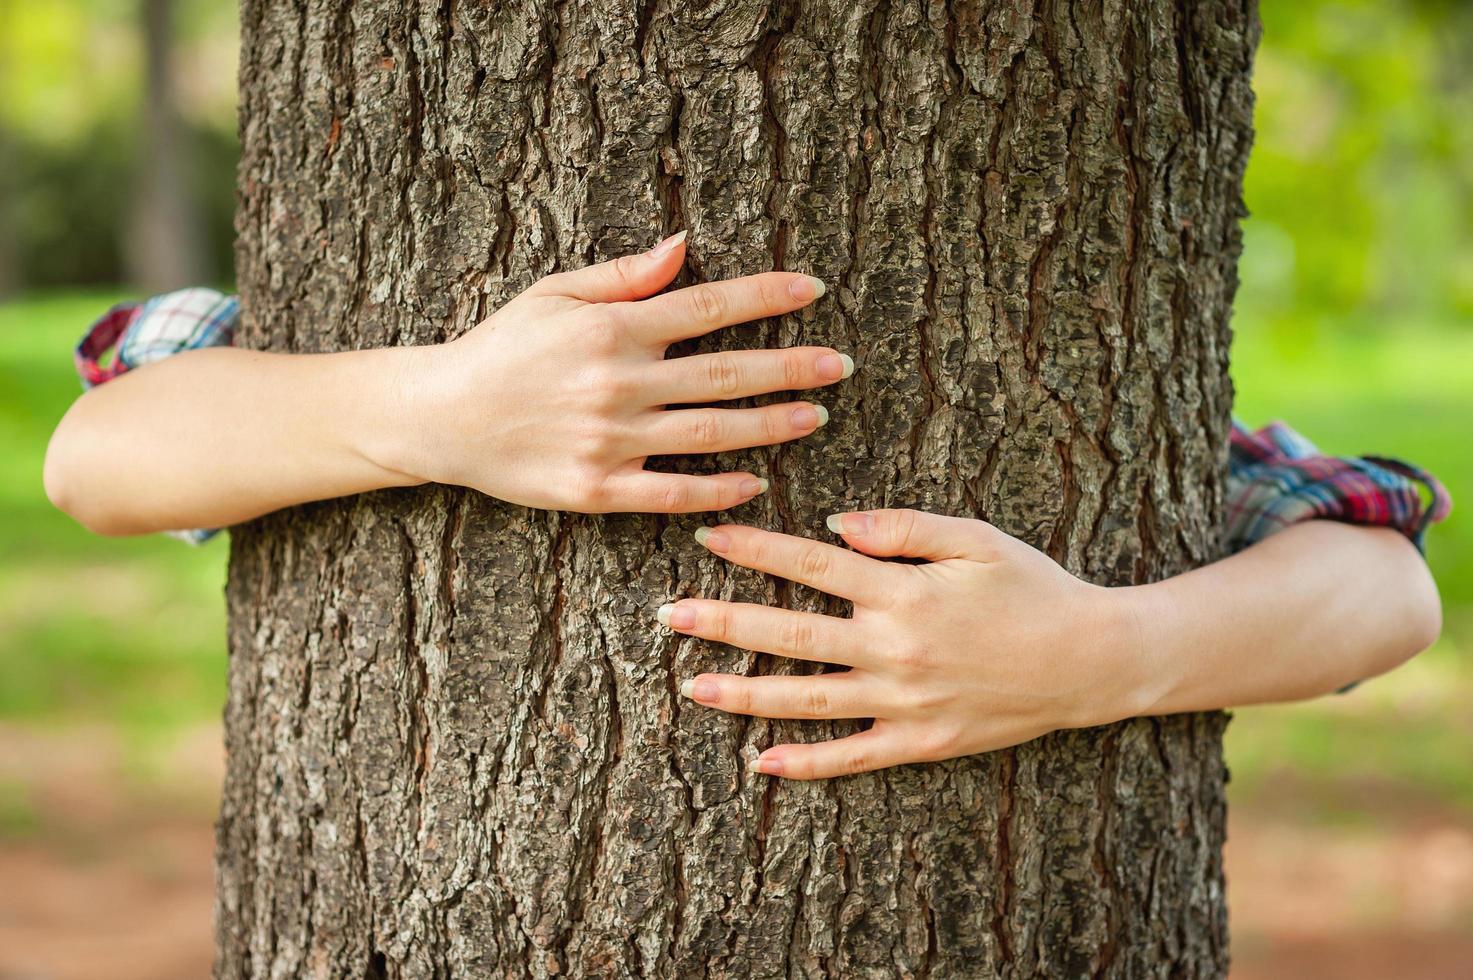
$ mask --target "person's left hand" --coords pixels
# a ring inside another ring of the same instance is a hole
[[[904,509],[836,514],[829,522],[860,554],[816,541],[734,525],[701,528],[696,537],[708,550],[734,563],[793,580],[853,602],[852,619],[713,600],[685,599],[660,607],[658,621],[678,632],[791,658],[845,665],[848,671],[798,676],[702,674],[682,682],[682,693],[703,705],[729,712],[786,719],[873,718],[872,728],[832,741],[774,746],[748,766],[769,775],[800,779],[826,778],[908,763],[934,761],[1011,746],[1057,729],[1091,726],[1133,715],[1140,706],[1138,628],[1120,590],[1090,585],[1072,576],[1043,553],[983,522]],[[929,560],[917,565],[878,561],[876,557],[911,556]]]

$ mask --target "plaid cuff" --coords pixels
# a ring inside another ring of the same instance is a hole
[[[1235,422],[1232,433],[1227,508],[1227,542],[1232,551],[1240,550],[1294,523],[1314,519],[1328,519],[1363,525],[1391,527],[1403,533],[1421,550],[1429,524],[1443,520],[1451,510],[1451,500],[1445,488],[1427,472],[1397,460],[1378,457],[1339,458],[1322,455],[1314,445],[1283,423],[1274,423],[1253,433]],[[1431,500],[1424,502],[1422,488],[1429,490]]]
[[[152,298],[144,303],[126,303],[115,306],[91,326],[75,350],[76,367],[85,387],[89,388],[106,382],[129,370],[187,350],[231,344],[239,316],[238,299],[207,288],[190,288]]]
[[[142,303],[124,303],[113,307],[90,327],[75,350],[74,360],[85,389],[100,385],[132,369],[187,350],[231,345],[239,316],[238,300],[211,289],[191,288],[159,296]],[[198,545],[218,534],[218,529],[191,529],[169,532],[170,536]]]

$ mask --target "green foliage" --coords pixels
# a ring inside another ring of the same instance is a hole
[[[18,266],[15,279],[32,288],[74,284],[112,284],[125,281],[130,209],[143,149],[141,123],[142,59],[137,0],[68,0],[40,3],[0,0],[0,197],[0,234],[8,238]],[[196,165],[190,186],[180,189],[199,205],[210,267],[223,273],[233,265],[233,174],[238,152],[234,121],[235,4],[219,0],[177,0],[175,73],[186,141]]]
[[[1228,736],[1237,794],[1264,786],[1275,771],[1294,770],[1328,784],[1363,779],[1410,788],[1473,807],[1473,774],[1467,704],[1473,692],[1473,460],[1467,450],[1473,386],[1473,7],[1461,0],[1301,0],[1261,5],[1266,28],[1258,67],[1258,140],[1247,178],[1249,207],[1234,359],[1239,414],[1253,423],[1284,417],[1330,452],[1395,454],[1429,467],[1446,481],[1463,507],[1429,539],[1429,556],[1447,604],[1447,637],[1432,653],[1342,699],[1244,712]],[[219,713],[224,677],[223,540],[195,549],[164,538],[99,541],[50,507],[41,494],[41,462],[49,432],[78,390],[67,354],[85,325],[118,297],[113,291],[44,294],[0,309],[0,719],[64,723],[82,718],[120,721],[132,732],[160,730]],[[0,145],[9,140],[15,165],[0,165],[28,283],[39,284],[121,282],[120,248],[135,164],[139,66],[133,0],[0,1]],[[180,32],[188,116],[202,157],[199,177],[218,268],[228,269],[235,151],[232,114],[234,5],[226,0],[185,0]],[[0,786],[0,831],[28,820],[26,803]]]
[[[0,306],[0,514],[0,666],[0,719],[47,721],[107,718],[144,731],[218,714],[224,676],[223,541],[196,549],[164,537],[121,540],[97,539],[51,506],[42,493],[42,460],[51,429],[80,390],[68,356],[82,328],[118,297],[101,293],[77,293]]]
[[[1409,315],[1449,318],[1473,315],[1473,132],[1467,111],[1473,104],[1473,79],[1468,38],[1473,32],[1473,16],[1464,5],[1364,0],[1263,4],[1264,35],[1256,72],[1258,135],[1247,178],[1247,199],[1254,216],[1245,226],[1242,308],[1272,320],[1275,330],[1302,333],[1325,329],[1328,321],[1358,313],[1369,326],[1382,317],[1385,328]]]

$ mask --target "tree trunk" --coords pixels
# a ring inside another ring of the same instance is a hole
[[[830,296],[797,315],[727,331],[688,349],[814,343],[854,353],[858,374],[822,394],[834,421],[813,438],[728,459],[771,477],[773,489],[731,518],[812,536],[835,509],[904,505],[985,517],[1098,583],[1159,579],[1216,557],[1231,394],[1226,372],[1258,16],[1253,0],[891,3],[863,0],[461,2],[245,0],[239,271],[247,345],[296,352],[433,342],[456,336],[541,275],[640,249],[679,227],[690,229],[690,279],[715,279],[777,267],[814,273],[831,285]],[[219,834],[219,976],[1220,977],[1225,971],[1223,715],[1177,716],[1052,735],[1012,751],[805,785],[745,774],[742,762],[773,741],[842,735],[853,726],[744,720],[682,701],[677,682],[702,670],[802,671],[805,667],[658,631],[655,607],[687,594],[836,610],[833,602],[712,560],[690,537],[700,519],[559,514],[527,510],[453,488],[380,492],[280,513],[234,532],[230,579],[231,655],[227,774]]]
[[[131,282],[149,293],[195,285],[212,275],[203,248],[203,221],[196,196],[194,154],[190,136],[179,113],[174,51],[176,0],[141,0],[139,9],[141,33],[144,39],[146,81],[140,147],[140,171],[132,216],[122,232],[124,238],[122,250]]]

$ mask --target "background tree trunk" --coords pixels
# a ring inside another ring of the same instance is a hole
[[[441,341],[463,331],[540,275],[647,247],[669,230],[690,228],[691,278],[710,279],[781,267],[824,277],[832,294],[801,314],[726,332],[707,346],[818,343],[854,352],[857,376],[823,394],[834,422],[805,442],[736,456],[772,479],[772,490],[733,518],[814,536],[834,509],[902,504],[987,517],[1095,581],[1120,585],[1168,575],[1215,557],[1231,393],[1226,371],[1257,20],[1252,0],[892,3],[880,0],[462,2],[245,0],[239,272],[250,346],[305,351]],[[1222,715],[1169,717],[1047,737],[1013,751],[809,785],[744,775],[742,761],[775,740],[839,735],[850,727],[738,719],[681,701],[676,683],[703,669],[804,669],[657,631],[653,611],[672,596],[700,594],[832,609],[821,598],[715,562],[690,539],[698,519],[561,515],[525,510],[449,488],[377,493],[277,514],[233,534],[228,766],[219,837],[220,976],[1113,976],[1221,976],[1226,964]]]
[[[124,228],[123,252],[131,281],[146,292],[157,292],[199,284],[214,274],[205,258],[203,221],[198,204],[192,140],[179,113],[177,75],[174,63],[176,0],[140,0],[139,11],[141,33],[145,43],[145,93],[139,156],[140,172],[132,217]]]

